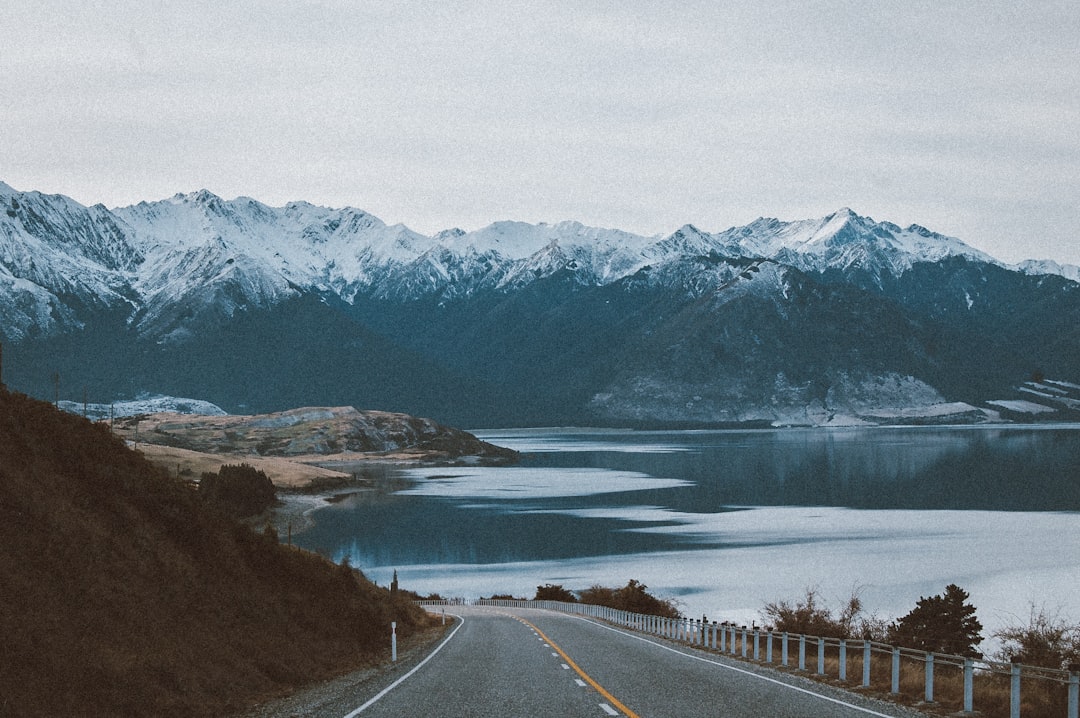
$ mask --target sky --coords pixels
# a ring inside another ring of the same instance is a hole
[[[204,188],[224,197],[249,196],[276,207],[297,199],[332,207],[353,206],[428,234],[456,226],[470,231],[499,220],[570,221],[646,234],[667,234],[688,223],[714,233],[765,216],[788,220],[822,217],[842,207],[903,226],[915,223],[957,238],[1008,263],[1037,257],[1080,265],[1080,3],[1064,2],[878,0],[771,2],[592,0],[423,2],[347,0],[175,0],[171,2],[9,0],[0,14],[0,180],[20,190],[65,194],[87,205],[122,206]]]

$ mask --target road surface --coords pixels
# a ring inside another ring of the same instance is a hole
[[[498,718],[540,716],[691,718],[698,716],[733,718],[866,718],[870,716],[910,717],[923,715],[912,710],[843,691],[801,677],[764,668],[618,628],[577,616],[539,610],[456,606],[445,609],[457,616],[456,625],[421,663],[402,667],[397,675],[336,686],[332,694],[302,698],[249,715],[260,718],[295,716],[333,716],[337,718],[393,718],[427,716],[474,718]]]

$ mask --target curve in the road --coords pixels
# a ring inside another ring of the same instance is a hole
[[[718,709],[731,716],[773,715],[794,718],[831,716],[889,718],[924,714],[907,708],[879,705],[869,698],[853,696],[849,701],[838,689],[800,685],[796,678],[735,665],[721,656],[714,657],[584,617],[535,610],[515,611],[470,608],[461,611],[454,629],[421,663],[351,711],[347,699],[327,714],[355,718],[362,713],[388,717],[435,715],[499,718],[508,714],[533,715],[587,715],[598,708],[610,716],[715,716]],[[526,629],[531,651],[518,642]],[[558,673],[576,680],[557,680]],[[354,691],[355,702],[366,700]]]
[[[688,653],[640,635],[609,626],[603,623],[583,617],[570,615],[574,619],[586,622],[594,626],[623,635],[627,637],[647,643],[653,646],[687,658],[751,677],[788,689],[809,695],[822,700],[846,707],[865,714],[882,718],[893,718],[888,715],[862,706],[825,695],[819,692],[810,690],[748,670],[717,661],[706,657]]]
[[[464,617],[454,614],[450,614],[458,620],[458,624],[445,640],[444,640],[426,657],[407,673],[399,678],[363,704],[347,714],[344,718],[353,718],[377,702],[387,694],[418,671],[427,663],[438,654],[462,627],[465,622]]]

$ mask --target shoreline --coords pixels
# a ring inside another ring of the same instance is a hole
[[[303,533],[313,527],[316,522],[312,515],[316,511],[332,504],[352,494],[374,490],[372,486],[359,483],[355,485],[320,491],[301,491],[291,490],[279,491],[277,496],[278,504],[258,515],[243,520],[257,532],[269,525],[277,532],[280,543],[291,543],[289,539]]]

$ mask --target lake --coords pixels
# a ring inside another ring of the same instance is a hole
[[[468,597],[505,593],[531,598],[539,584],[556,583],[575,590],[595,584],[618,586],[636,578],[658,595],[677,599],[687,615],[750,622],[768,600],[797,599],[812,585],[835,608],[857,589],[868,611],[886,619],[906,614],[920,597],[941,593],[949,582],[965,588],[988,630],[1028,617],[1033,603],[1080,623],[1080,426],[934,427],[641,432],[615,430],[535,429],[474,432],[485,440],[521,451],[524,459],[518,466],[364,470],[375,486],[317,510],[313,527],[293,539],[338,561],[346,556],[372,579],[386,585],[396,569],[402,586],[419,592]]]

